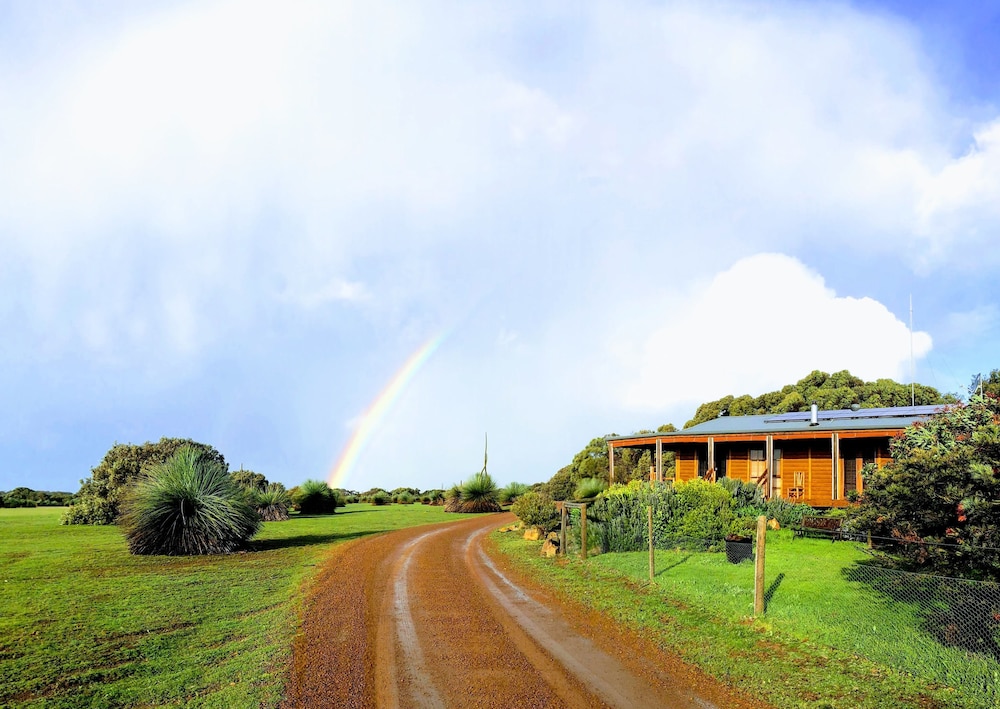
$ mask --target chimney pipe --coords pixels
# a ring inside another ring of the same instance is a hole
[[[811,406],[811,411],[810,426],[818,426],[818,406],[815,402]]]

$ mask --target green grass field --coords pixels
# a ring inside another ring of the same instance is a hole
[[[729,565],[724,554],[656,551],[655,586],[648,586],[648,553],[594,555],[586,562],[538,558],[539,543],[527,542],[511,534],[493,534],[497,547],[540,580],[654,636],[660,644],[725,681],[782,707],[996,707],[1000,665],[995,660],[944,646],[925,629],[925,606],[891,599],[855,577],[851,570],[864,569],[869,556],[854,543],[792,538],[790,532],[769,533],[766,557],[767,612],[762,618],[753,619],[753,564]]]
[[[140,557],[130,555],[118,527],[59,526],[60,508],[0,509],[0,706],[35,707],[145,706],[270,707],[281,701],[287,664],[309,581],[331,545],[365,535],[418,525],[454,520],[465,515],[445,514],[441,507],[418,505],[369,506],[351,504],[333,516],[295,517],[286,522],[266,523],[254,542],[257,552],[211,557]]]

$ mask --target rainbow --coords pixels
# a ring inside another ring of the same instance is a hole
[[[412,354],[375,399],[363,415],[359,424],[339,456],[328,477],[328,484],[333,488],[343,487],[345,481],[370,439],[373,433],[413,378],[445,339],[445,333],[441,333],[431,338]]]

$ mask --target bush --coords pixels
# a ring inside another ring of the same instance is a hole
[[[293,502],[302,514],[333,514],[339,504],[339,500],[335,491],[333,491],[325,481],[310,479],[299,485]]]
[[[580,480],[575,489],[574,495],[574,499],[581,500],[594,498],[606,489],[607,485],[602,479],[596,478],[585,478]]]
[[[279,483],[271,483],[262,491],[257,491],[253,493],[256,510],[262,521],[285,521],[289,519],[288,508],[292,502],[287,490]]]
[[[756,485],[733,478],[724,477],[719,480],[719,484],[730,493],[732,500],[731,507],[735,515],[756,516],[764,514],[765,503],[761,489]]]
[[[193,449],[200,460],[214,463],[228,470],[224,457],[213,447],[187,439],[162,438],[156,443],[147,442],[141,445],[116,444],[107,452],[102,460],[91,472],[91,477],[81,481],[81,488],[77,495],[78,503],[66,511],[60,521],[64,524],[113,524],[117,522],[121,509],[121,504],[131,486],[148,468],[164,463],[183,447]]]
[[[511,512],[522,521],[525,526],[538,528],[545,532],[553,531],[559,524],[559,513],[550,497],[546,493],[525,492],[514,501],[511,507]]]
[[[259,529],[261,519],[250,503],[247,492],[231,479],[224,464],[204,458],[197,449],[182,446],[165,462],[151,467],[137,480],[124,501],[121,523],[130,551],[134,554],[191,555],[229,553],[244,547]]]
[[[765,506],[764,514],[770,519],[775,519],[783,527],[800,524],[804,516],[815,515],[815,510],[811,506],[801,503],[795,503],[783,498],[773,498],[768,500]]]
[[[391,502],[391,498],[387,492],[379,490],[369,496],[370,504],[377,506],[387,505]]]
[[[412,494],[408,492],[399,493],[394,499],[394,502],[398,504],[413,504],[414,498]]]

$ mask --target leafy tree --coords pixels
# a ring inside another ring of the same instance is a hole
[[[714,419],[724,412],[731,416],[782,413],[807,410],[813,401],[822,409],[844,409],[856,404],[863,408],[905,406],[911,404],[911,386],[888,379],[880,379],[873,382],[866,382],[845,370],[831,374],[815,370],[794,384],[754,397],[743,395],[736,397],[728,395],[717,400],[703,403],[697,409],[693,418],[685,424],[686,428]],[[958,401],[955,396],[948,394],[943,395],[932,387],[917,384],[913,388],[913,400],[917,405],[954,403]],[[1000,390],[1000,372],[998,372],[996,385]]]
[[[236,483],[251,491],[262,492],[266,490],[268,486],[268,481],[264,475],[250,470],[240,469],[229,473]]]
[[[891,445],[893,461],[881,469],[868,468],[864,493],[849,523],[855,529],[900,541],[894,548],[910,565],[981,577],[1000,577],[1000,401],[997,397],[976,395],[968,404],[949,407],[942,413],[907,428]]]
[[[117,522],[122,501],[127,491],[145,470],[164,463],[182,448],[190,447],[200,462],[217,464],[228,472],[228,466],[223,456],[214,447],[188,439],[169,438],[163,437],[157,443],[147,442],[141,445],[123,444],[116,443],[106,454],[100,463],[92,469],[90,477],[82,481],[76,504],[62,516],[62,524],[113,524]]]

